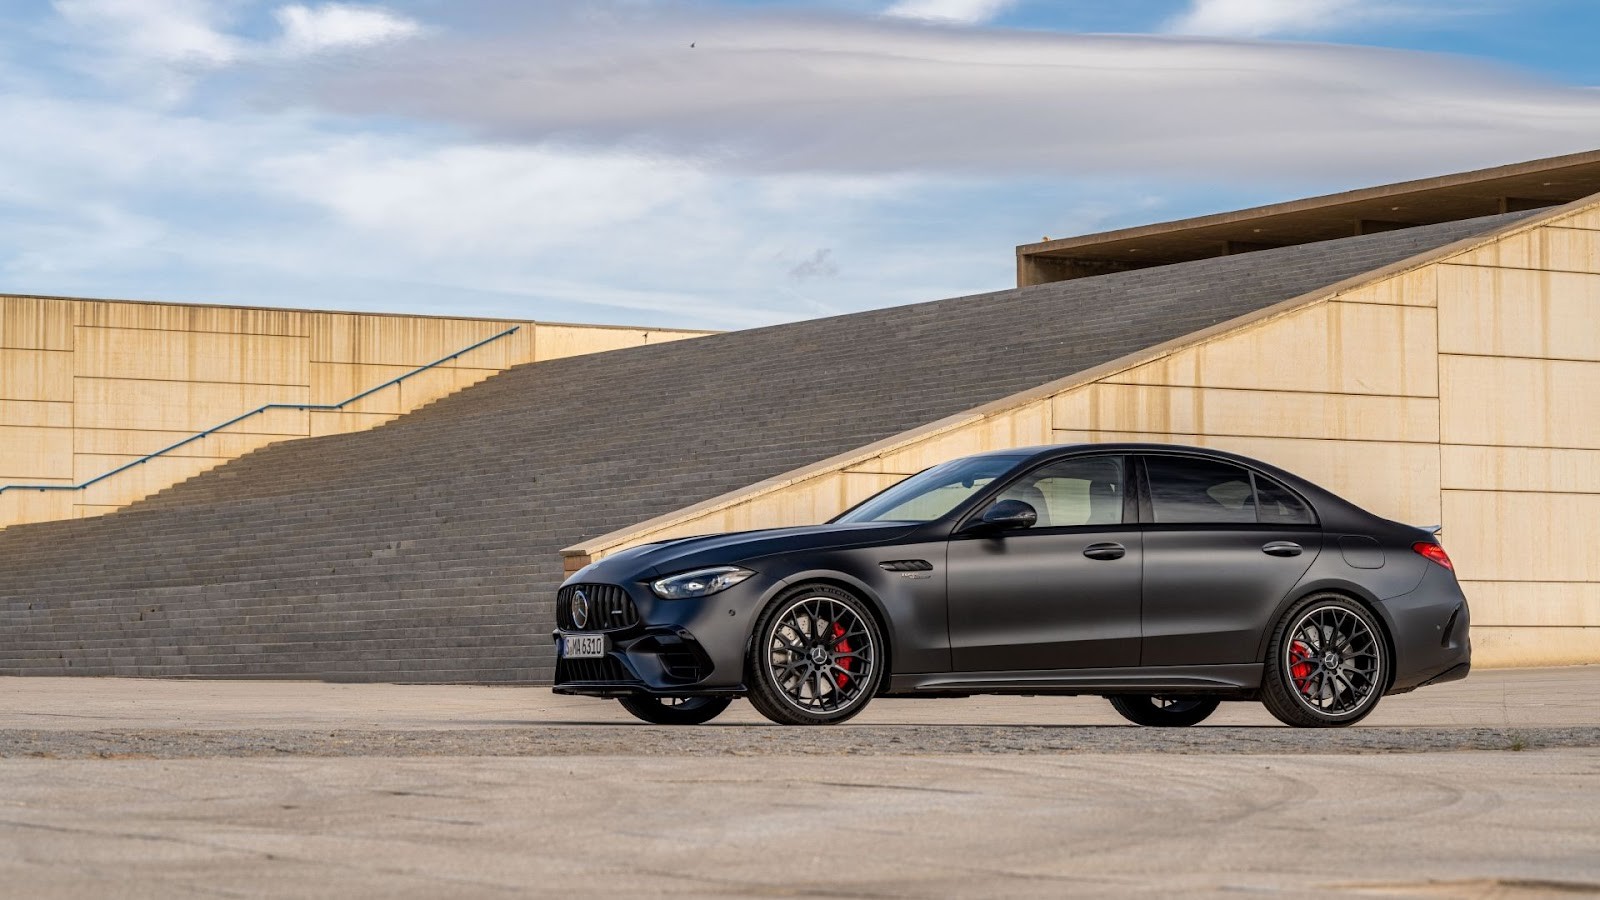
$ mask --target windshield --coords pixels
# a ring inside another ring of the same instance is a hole
[[[1023,457],[1006,455],[965,458],[934,466],[881,492],[835,520],[840,523],[885,522],[928,522],[945,516],[999,477],[1012,470]]]

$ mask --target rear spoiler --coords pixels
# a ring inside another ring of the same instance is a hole
[[[1437,525],[1421,526],[1416,526],[1436,537],[1442,537],[1443,527],[1442,523]]]

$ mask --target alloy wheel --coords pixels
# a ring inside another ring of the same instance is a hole
[[[816,714],[836,713],[857,704],[873,682],[878,662],[872,632],[851,605],[829,596],[814,595],[795,600],[777,616],[768,635],[765,659],[771,681],[785,701],[800,711]]]
[[[1313,608],[1301,616],[1288,633],[1284,646],[1284,664],[1296,698],[1312,712],[1325,716],[1342,716],[1358,710],[1380,690],[1382,644],[1364,619],[1348,609],[1331,605]]]

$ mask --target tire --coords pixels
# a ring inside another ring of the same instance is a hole
[[[1341,594],[1324,593],[1311,596],[1296,604],[1279,622],[1268,645],[1261,696],[1264,706],[1281,722],[1296,727],[1345,727],[1363,719],[1375,708],[1388,685],[1392,663],[1382,623],[1362,605]]]
[[[748,698],[757,711],[774,723],[785,725],[833,725],[847,720],[858,714],[874,697],[883,679],[886,657],[881,629],[868,605],[846,590],[828,584],[799,585],[776,598],[757,619],[746,664]]]
[[[661,725],[697,725],[704,724],[715,718],[728,708],[732,701],[727,697],[704,696],[676,698],[645,696],[619,697],[620,705],[635,717],[649,723]]]
[[[1220,706],[1220,701],[1212,698],[1198,697],[1140,695],[1115,695],[1107,697],[1114,709],[1126,719],[1141,726],[1164,727],[1185,727],[1195,725],[1209,717]]]

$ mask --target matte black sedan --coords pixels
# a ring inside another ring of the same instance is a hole
[[[858,714],[874,696],[945,697],[991,694],[1102,694],[1125,718],[1143,725],[1193,725],[1228,700],[1259,700],[1282,722],[1305,727],[1350,725],[1369,714],[1383,695],[1465,677],[1470,667],[1467,604],[1435,532],[1379,518],[1288,472],[1241,456],[1204,449],[1150,444],[1096,444],[999,451],[950,461],[910,477],[823,525],[687,538],[630,548],[576,572],[558,593],[556,693],[618,698],[636,717],[655,723],[696,724],[710,720],[743,695],[767,718],[783,724],[833,724]]]

